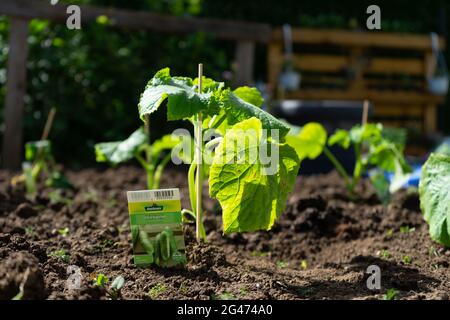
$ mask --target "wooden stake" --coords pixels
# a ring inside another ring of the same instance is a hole
[[[198,113],[196,121],[196,157],[197,162],[196,173],[196,237],[198,242],[202,237],[201,230],[203,230],[202,223],[202,165],[201,167],[202,161],[202,117],[201,113]],[[198,92],[202,93],[203,64],[198,64]]]
[[[368,100],[364,100],[363,108],[362,121],[362,126],[365,126],[367,124],[368,118],[369,105],[369,101]]]
[[[41,140],[47,140],[51,129],[53,124],[54,119],[57,111],[56,108],[53,107],[50,111],[47,117],[47,118],[43,132],[41,138]]]

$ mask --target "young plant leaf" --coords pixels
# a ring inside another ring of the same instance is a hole
[[[99,143],[95,145],[96,159],[99,162],[108,162],[114,165],[127,161],[133,158],[141,145],[147,142],[147,137],[143,128],[141,127],[132,134],[125,141],[109,142]]]
[[[334,134],[330,136],[328,143],[329,146],[338,145],[342,147],[343,149],[347,149],[349,148],[351,143],[349,131],[343,129],[339,129],[334,132]]]
[[[431,154],[429,158],[423,166],[420,180],[419,189],[421,208],[424,215],[424,218],[429,225],[429,232],[432,239],[446,246],[450,246],[450,194],[448,190],[450,183],[450,157],[439,154]]]
[[[157,72],[153,78],[149,82],[144,92],[141,97],[138,107],[140,116],[143,121],[146,114],[150,114],[154,112],[167,100],[167,120],[179,120],[189,118],[201,112],[205,112],[208,114],[214,114],[218,112],[218,102],[214,95],[213,91],[198,93],[194,81],[186,77],[171,77],[169,68],[165,68]],[[210,83],[207,88],[218,88],[221,86]]]
[[[234,90],[234,94],[246,102],[251,104],[257,107],[261,107],[264,101],[264,100],[261,94],[258,89],[252,87],[244,86],[245,87],[240,87]]]
[[[327,137],[327,132],[321,124],[317,123],[308,123],[303,127],[297,135],[291,135],[289,134],[286,138],[286,143],[293,147],[297,153],[298,157],[302,160],[306,158],[312,159],[316,159],[323,151],[323,149],[326,145]]]
[[[48,140],[38,140],[40,141],[35,141],[27,142],[25,145],[25,159],[30,162],[32,162],[39,159],[47,159],[52,158],[52,153],[51,142]]]
[[[287,125],[270,114],[252,104],[247,102],[231,91],[228,90],[223,92],[221,99],[222,104],[224,109],[227,116],[227,123],[231,126],[245,120],[255,117],[261,121],[263,129],[279,129],[279,135],[281,142],[291,128]]]
[[[288,194],[294,186],[300,162],[294,149],[286,144],[281,144],[269,138],[263,137],[263,124],[258,118],[251,118],[238,123],[229,130],[217,148],[211,168],[209,180],[211,197],[218,199],[222,207],[223,225],[224,233],[252,231],[264,229],[269,230],[284,209]],[[269,172],[268,165],[263,164],[259,155],[264,148],[267,150],[278,149],[279,157],[272,152],[271,165],[276,167],[273,172]],[[256,158],[249,155],[258,155]]]

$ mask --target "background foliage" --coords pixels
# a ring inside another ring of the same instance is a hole
[[[139,124],[136,105],[146,83],[157,69],[168,66],[177,74],[195,76],[197,61],[205,62],[207,75],[219,80],[229,81],[232,77],[234,48],[232,43],[215,40],[208,34],[197,34],[181,37],[170,36],[141,31],[133,32],[109,27],[107,18],[99,18],[97,22],[84,27],[79,31],[70,31],[63,25],[36,20],[31,23],[29,40],[30,48],[25,124],[25,140],[39,139],[47,112],[54,106],[58,108],[58,114],[51,136],[54,141],[56,158],[73,166],[94,163],[93,147],[96,142],[122,139],[134,131]],[[132,1],[126,0],[68,0],[63,2],[75,4],[88,4],[159,12],[181,16],[186,15],[263,22],[278,26],[284,23],[306,27],[356,29],[365,25],[365,10],[373,1],[285,0],[252,1],[232,0],[154,0]],[[427,33],[431,31],[439,31],[445,35],[447,30],[442,18],[450,9],[450,3],[443,0],[427,0],[415,3],[405,0],[389,1],[385,0],[376,2],[382,8],[383,30],[388,31]],[[5,91],[8,26],[8,19],[0,16],[0,124],[3,123],[3,108]],[[264,47],[257,47],[256,78],[264,82],[266,72]],[[171,130],[176,124],[164,122],[165,114],[155,114],[153,124],[158,127],[154,132],[159,136]],[[450,113],[443,109],[444,114],[440,118],[443,129],[450,129]]]

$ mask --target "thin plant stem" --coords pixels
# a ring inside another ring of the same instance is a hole
[[[351,185],[351,180],[345,169],[341,163],[333,154],[327,147],[324,147],[324,153],[333,164],[340,175],[344,178],[345,182],[345,184],[347,187],[348,189]]]
[[[198,242],[204,239],[204,234],[202,222],[202,187],[203,183],[202,174],[202,156],[203,152],[202,147],[203,147],[202,138],[202,117],[201,113],[197,113],[195,121],[195,127],[196,133],[195,137],[196,141],[196,159],[197,163],[196,174],[196,238]],[[201,94],[202,92],[203,65],[203,64],[198,64],[198,93]]]

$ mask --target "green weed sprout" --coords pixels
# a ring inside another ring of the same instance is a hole
[[[113,281],[109,287],[108,289],[106,284],[110,281],[109,280],[104,274],[100,274],[95,278],[94,283],[94,285],[103,289],[108,295],[112,300],[116,300],[120,298],[121,296],[121,291],[125,283],[125,280],[123,276],[117,276]]]

